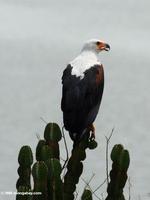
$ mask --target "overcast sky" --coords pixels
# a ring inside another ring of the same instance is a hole
[[[148,199],[150,180],[150,151],[149,147],[150,136],[149,132],[150,128],[150,86],[150,60],[149,62],[150,42],[149,38],[150,32],[150,0],[118,0],[114,1],[108,0],[64,0],[60,1],[44,0],[0,0],[0,96],[0,155],[1,159],[0,170],[0,191],[15,190],[15,183],[17,179],[17,156],[20,146],[28,143],[34,149],[37,142],[36,136],[37,132],[42,138],[43,130],[45,125],[40,119],[41,116],[47,121],[54,121],[62,125],[62,114],[60,109],[61,91],[61,76],[66,64],[78,54],[83,44],[87,39],[98,38],[106,41],[112,47],[109,53],[105,52],[100,55],[100,59],[104,66],[105,70],[105,87],[103,99],[101,107],[96,123],[96,136],[99,146],[96,151],[88,152],[88,157],[85,163],[85,173],[82,175],[88,179],[94,171],[102,177],[96,177],[92,187],[95,187],[105,179],[105,135],[109,135],[111,129],[115,126],[115,132],[110,145],[110,149],[115,144],[121,142],[129,149],[131,156],[131,164],[129,172],[133,186],[132,193],[137,200],[138,194],[144,199]],[[3,200],[15,197],[4,196]],[[65,148],[61,145],[62,153]],[[71,143],[68,137],[68,143]],[[103,191],[107,190],[103,187]]]

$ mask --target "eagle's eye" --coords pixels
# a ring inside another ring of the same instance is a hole
[[[100,45],[100,42],[98,41],[97,40],[96,45]]]

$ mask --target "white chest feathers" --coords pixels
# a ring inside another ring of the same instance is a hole
[[[84,78],[84,72],[90,68],[95,65],[99,65],[101,64],[99,60],[98,59],[98,58],[97,54],[94,53],[90,51],[85,51],[87,52],[81,52],[81,54],[74,59],[74,60],[70,62],[71,67],[72,65],[72,70],[71,74],[77,76],[75,77],[80,77],[80,79]]]

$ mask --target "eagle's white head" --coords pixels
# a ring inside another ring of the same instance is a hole
[[[72,70],[71,74],[81,78],[81,80],[84,76],[84,72],[88,69],[94,66],[95,65],[99,65],[102,63],[99,61],[98,54],[99,52],[104,51],[102,50],[108,51],[110,50],[110,46],[106,43],[100,40],[96,39],[90,39],[92,40],[88,40],[84,45],[81,52],[75,59],[70,62],[71,67],[72,65]]]
[[[104,50],[107,51],[111,50],[110,49],[110,48],[109,44],[108,44],[101,40],[95,39],[90,39],[92,40],[88,40],[84,45],[82,51],[91,51],[97,53],[98,53]]]

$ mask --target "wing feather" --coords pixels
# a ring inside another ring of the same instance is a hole
[[[84,73],[84,78],[82,79],[73,75],[71,75],[71,71],[72,69],[71,65],[68,65],[63,74],[62,81],[63,86],[62,93],[62,97],[61,106],[63,113],[64,125],[67,130],[71,132],[75,132],[81,134],[83,130],[93,123],[97,115],[101,101],[102,96],[103,92],[104,82],[104,77],[103,66],[101,65],[95,65],[86,71]]]

